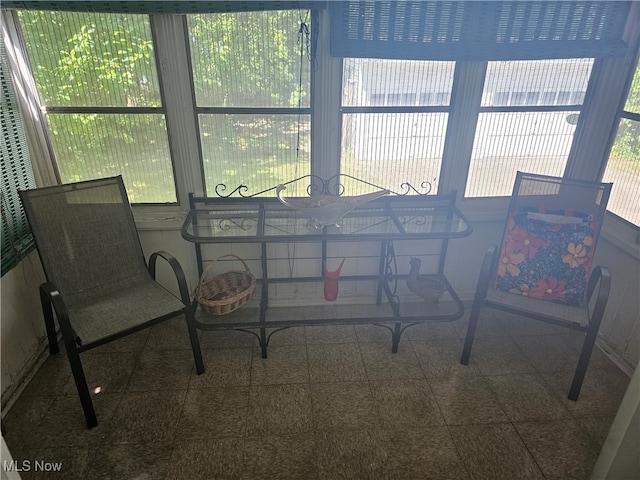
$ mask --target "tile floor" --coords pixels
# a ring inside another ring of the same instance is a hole
[[[483,317],[468,367],[459,364],[466,319],[447,324],[413,326],[404,332],[397,355],[390,352],[390,333],[377,326],[344,326],[293,328],[273,335],[268,359],[262,359],[254,337],[243,332],[201,332],[207,372],[196,377],[183,322],[176,320],[83,354],[89,384],[103,389],[94,399],[100,425],[87,430],[64,353],[49,358],[3,420],[5,439],[15,461],[30,460],[31,471],[22,473],[22,478],[93,479],[319,479],[485,479],[489,480],[540,479],[568,480],[588,479],[629,380],[601,351],[595,351],[578,403],[566,399],[579,346],[579,334],[495,312]],[[62,463],[61,473],[34,472],[36,460]]]

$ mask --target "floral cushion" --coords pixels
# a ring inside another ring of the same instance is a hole
[[[503,291],[553,301],[577,305],[582,304],[585,298],[586,288],[591,269],[596,225],[588,215],[562,211],[528,211],[523,209],[509,215],[498,263],[496,282],[496,288]]]

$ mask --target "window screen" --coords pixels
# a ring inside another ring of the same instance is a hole
[[[420,193],[436,192],[444,147],[454,69],[454,62],[419,61],[369,59],[344,59],[343,76],[341,172],[394,191],[401,191],[401,185],[407,181],[417,188],[427,182]]]
[[[613,187],[607,208],[614,213],[640,227],[640,68],[636,67],[628,96],[619,123],[615,141],[612,147],[603,178],[602,182],[613,182]]]
[[[253,194],[290,180],[310,173],[310,10],[282,10],[276,11],[189,15],[188,22],[192,65],[200,132],[200,139],[207,194],[212,195],[223,186],[228,193],[241,185],[246,185]]]
[[[42,11],[19,11],[19,18],[30,63],[41,102],[45,109],[49,133],[62,183],[122,174],[132,203],[175,203],[177,199],[164,113],[161,103],[160,89],[148,16],[144,15]]]
[[[561,176],[564,171],[575,132],[575,114],[579,114],[581,105],[570,105],[571,92],[576,92],[575,100],[582,100],[588,81],[593,63],[593,59],[568,59],[507,62],[490,62],[487,69],[482,104],[478,120],[465,193],[466,197],[503,196],[510,195],[517,171]]]

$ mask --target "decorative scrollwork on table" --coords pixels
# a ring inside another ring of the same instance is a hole
[[[229,218],[223,218],[218,221],[218,228],[223,231],[229,231],[235,228],[238,228],[244,231],[248,231],[255,227],[257,223],[257,219],[253,218],[244,218],[239,221],[235,219]]]
[[[385,255],[385,274],[384,276],[387,282],[388,283],[394,285],[390,290],[391,295],[397,306],[399,303],[399,298],[397,294],[397,288],[398,284],[397,275],[397,264],[394,247],[392,241],[388,241],[386,250]]]
[[[245,198],[249,198],[254,195],[246,195],[244,194],[250,190],[246,185],[242,184],[238,186],[233,190],[227,194],[224,193],[228,188],[226,184],[221,183],[216,185],[215,190],[216,195],[221,198],[228,198],[232,197],[236,193],[241,197]]]
[[[275,194],[278,185],[289,186],[305,180],[309,182],[305,189],[308,196],[321,195],[326,195],[343,196],[347,191],[347,186],[345,183],[352,182],[356,185],[367,186],[377,190],[388,190],[392,195],[404,196],[412,194],[423,196],[431,194],[433,184],[429,181],[422,181],[417,187],[408,182],[401,182],[399,192],[356,177],[348,174],[340,173],[325,179],[317,175],[311,174],[306,175],[293,179],[254,193],[249,194],[249,186],[242,184],[227,192],[231,188],[223,183],[216,184],[215,193],[219,198],[229,198],[235,195],[244,198],[250,198],[260,196],[264,196],[271,193]]]
[[[403,182],[400,187],[404,192],[397,195],[408,195],[411,191],[419,195],[426,195],[430,194],[432,187],[432,183],[428,181],[424,181],[420,183],[419,188],[424,191],[420,191],[409,182]]]

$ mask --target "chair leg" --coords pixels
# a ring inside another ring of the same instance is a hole
[[[486,297],[496,258],[497,252],[497,246],[491,245],[487,250],[484,256],[473,301],[462,354],[460,362],[464,365],[468,365],[472,346],[474,339],[481,308],[484,303]]]
[[[604,313],[610,291],[611,277],[609,270],[605,267],[600,266],[596,266],[593,271],[587,287],[587,301],[591,299],[597,285],[599,285],[596,301],[592,311],[592,315],[589,321],[589,325],[580,355],[568,397],[571,400],[576,401],[580,393],[582,385],[593,350]]]
[[[480,313],[482,301],[477,299],[473,302],[467,329],[460,363],[467,366],[469,363],[471,350],[474,340]]]
[[[98,425],[95,411],[79,354],[76,350],[72,342],[65,342],[68,358],[79,396],[88,428],[92,428]]]
[[[185,310],[185,315],[193,354],[196,368],[196,373],[199,375],[204,373],[204,365],[202,355],[196,324],[194,313],[194,308],[188,306]]]
[[[41,287],[40,290],[40,297],[43,314],[47,335],[48,336],[49,350],[51,354],[57,354],[59,351],[58,339],[57,338],[55,324],[51,299],[45,289]]]
[[[568,397],[570,400],[577,401],[588,366],[595,344],[597,337],[598,330],[592,327],[588,331],[585,338],[571,386]]]

